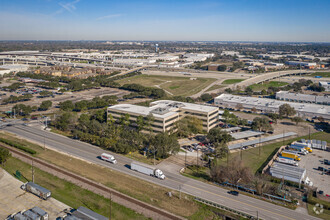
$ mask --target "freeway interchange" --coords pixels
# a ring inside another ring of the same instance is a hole
[[[181,192],[225,206],[238,211],[243,212],[262,219],[318,219],[303,213],[280,206],[244,195],[234,196],[227,193],[228,190],[183,176],[173,170],[161,167],[167,178],[162,180],[133,171],[128,168],[130,164],[133,160],[121,155],[115,154],[112,153],[118,161],[118,163],[114,165],[99,159],[99,156],[106,151],[102,149],[92,145],[60,135],[31,126],[27,126],[17,122],[12,124],[12,126],[4,126],[2,129],[28,140],[45,146],[50,149],[58,151],[86,161],[106,167],[144,180],[173,190],[181,190]]]

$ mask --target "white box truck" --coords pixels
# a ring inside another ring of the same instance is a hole
[[[298,163],[293,160],[294,159],[282,157],[278,157],[277,161],[281,163],[287,164],[295,166],[298,166]]]
[[[131,165],[131,169],[147,175],[153,176],[163,180],[165,179],[165,176],[161,170],[156,168],[150,167],[146,165],[135,162],[132,162]]]
[[[101,159],[105,161],[107,161],[111,163],[116,164],[117,162],[113,155],[108,154],[106,153],[102,153],[101,155]]]

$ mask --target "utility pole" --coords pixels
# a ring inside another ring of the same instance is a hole
[[[32,172],[32,182],[34,182],[34,168],[33,159],[32,161],[32,168],[31,166]]]
[[[185,151],[185,168],[187,165],[187,151]]]
[[[110,208],[109,219],[111,220],[112,210],[112,195],[111,191],[109,191],[110,195]]]
[[[155,166],[155,145],[154,147],[154,160],[153,161]]]
[[[283,132],[283,144],[282,144],[284,147],[284,129]]]
[[[260,144],[261,140],[261,136],[259,134],[259,157],[260,155],[261,151],[260,153],[261,149],[261,142]]]
[[[197,167],[198,165],[198,148],[196,151],[197,155],[196,161],[197,163]]]
[[[179,197],[181,200],[181,191],[182,185],[179,185]]]
[[[310,134],[311,136],[310,131],[310,126],[309,129],[309,141],[311,139]]]

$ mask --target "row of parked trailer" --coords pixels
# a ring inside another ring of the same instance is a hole
[[[36,206],[28,210],[19,212],[8,217],[7,220],[48,220],[49,218],[49,216],[47,212],[40,208]]]
[[[302,168],[298,168],[298,163],[301,159],[301,155],[305,155],[313,152],[313,148],[317,149],[326,150],[327,148],[327,141],[311,140],[307,140],[303,139],[298,142],[294,142],[287,146],[285,150],[283,150],[279,156],[276,161],[270,169],[270,172],[273,177],[281,178],[295,182],[301,183],[303,181],[308,185],[312,186],[313,184],[307,176],[305,178],[306,170]]]

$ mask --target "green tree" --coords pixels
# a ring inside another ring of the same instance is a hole
[[[155,151],[155,156],[158,158],[166,158],[173,154],[175,154],[179,151],[180,147],[180,146],[177,140],[174,135],[169,135],[166,133],[159,133],[152,138],[151,143],[150,145],[154,147],[156,152]]]
[[[219,65],[217,68],[218,71],[226,71],[227,67],[226,65]]]
[[[11,155],[8,149],[0,147],[0,161],[1,165],[4,165],[5,163]]]
[[[146,124],[143,116],[139,115],[137,118],[136,122],[137,126],[139,132],[143,130]]]
[[[273,131],[273,129],[270,123],[269,122],[268,118],[264,117],[256,117],[255,119],[254,117],[251,128],[254,130],[263,131],[267,132],[268,131]]]
[[[53,95],[53,93],[49,91],[42,91],[38,94],[42,97],[48,97]]]
[[[70,113],[71,112],[66,112],[56,118],[55,121],[53,121],[50,123],[58,129],[59,129],[63,131],[67,131],[74,128],[75,125],[77,121],[77,117],[76,114]]]
[[[64,111],[72,111],[74,108],[75,107],[73,103],[71,102],[73,101],[68,100],[67,101],[61,102],[59,104],[60,109]]]
[[[24,116],[25,116],[29,115],[32,111],[32,107],[28,105],[20,104],[15,105],[12,109],[12,112],[14,112],[19,115]]]
[[[288,104],[284,104],[280,106],[279,109],[279,114],[281,117],[286,116],[286,117],[295,115],[296,113],[295,109]]]
[[[280,115],[279,115],[275,113],[268,113],[267,115],[273,122],[277,124],[277,120],[281,118]]]
[[[297,126],[298,124],[299,123],[305,121],[300,117],[296,116],[296,117],[291,118],[291,121],[296,123]]]
[[[203,133],[203,124],[202,120],[192,116],[187,116],[177,121],[176,120],[175,127],[177,129],[177,133],[176,134],[180,137],[187,137],[194,134],[198,134]]]
[[[245,90],[245,93],[250,96],[253,94],[253,91],[251,87],[247,87]]]
[[[217,141],[216,143],[214,143],[215,150],[214,155],[216,158],[220,158],[220,159],[224,157],[228,154],[229,150],[227,144],[223,142],[218,143]]]
[[[223,143],[225,144],[233,140],[232,136],[227,132],[222,130],[219,128],[212,128],[207,135],[207,139],[212,143]]]
[[[119,121],[120,121],[120,123],[123,127],[128,126],[130,122],[129,119],[129,115],[128,114],[125,114],[121,115],[121,117]]]
[[[200,98],[203,100],[201,101],[207,102],[212,100],[213,99],[212,95],[211,95],[207,93],[203,94],[202,94]]]
[[[43,101],[40,106],[39,109],[39,111],[45,111],[49,109],[52,105],[52,102],[48,100],[47,101]]]

